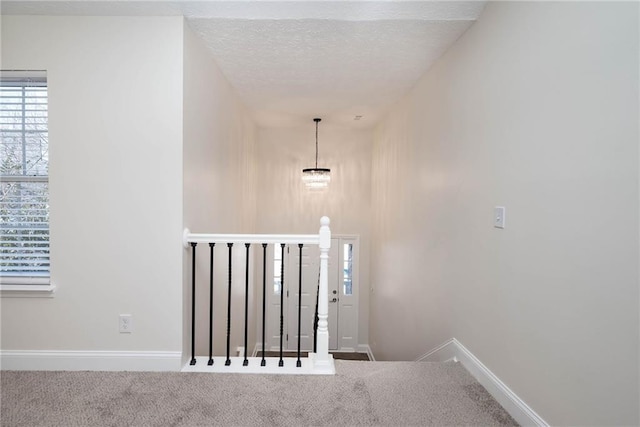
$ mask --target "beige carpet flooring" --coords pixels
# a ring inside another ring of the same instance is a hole
[[[440,364],[423,362],[366,362],[336,360],[336,376],[253,375],[194,373],[94,372],[57,372],[1,371],[1,426],[240,426],[407,425],[467,425],[482,426],[517,425],[514,421],[459,363]]]

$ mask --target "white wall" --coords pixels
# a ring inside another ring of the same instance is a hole
[[[182,138],[182,19],[174,17],[152,18],[2,16],[2,69],[43,69],[48,71],[49,102],[51,277],[58,290],[52,299],[2,298],[2,350],[126,350],[181,351],[181,314]],[[133,334],[118,334],[119,313],[133,314],[134,330]]]
[[[497,2],[488,4],[479,20],[432,68],[406,98],[400,102],[376,130],[373,160],[373,226],[371,339],[376,356],[387,359],[412,359],[455,336],[533,409],[552,425],[635,425],[639,424],[638,189],[638,3],[544,2]],[[506,230],[492,227],[492,212],[495,205],[506,205]]]
[[[255,225],[255,128],[247,113],[228,82],[215,63],[211,53],[189,27],[185,24],[184,35],[184,190],[183,208],[185,226],[195,233],[234,233],[253,232]],[[197,249],[196,332],[196,355],[208,355],[209,311],[209,245],[199,245]],[[224,355],[226,347],[227,269],[227,245],[216,245],[214,307],[214,355]],[[244,320],[244,247],[236,247],[234,251],[234,277],[242,280],[234,281],[231,349],[242,345]],[[191,252],[184,250],[184,335],[185,355],[190,355],[191,321]],[[255,331],[252,326],[249,342],[255,342]],[[252,316],[250,326],[255,323]]]
[[[309,234],[317,233],[321,216],[326,215],[330,217],[332,234],[356,234],[360,236],[360,261],[359,344],[368,344],[369,294],[369,258],[371,203],[371,157],[372,135],[370,131],[335,128],[329,123],[319,122],[319,167],[331,168],[331,182],[328,189],[320,192],[307,190],[302,183],[302,169],[315,166],[315,124],[310,117],[308,127],[300,129],[260,129],[258,139],[258,168],[257,231],[261,233],[292,233]]]

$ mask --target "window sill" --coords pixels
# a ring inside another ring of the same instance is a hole
[[[53,298],[56,289],[54,285],[50,284],[0,284],[0,298]]]

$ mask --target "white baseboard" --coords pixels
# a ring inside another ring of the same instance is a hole
[[[180,371],[182,367],[181,352],[167,352],[149,351],[145,352],[123,351],[60,351],[2,350],[0,354],[0,370],[41,370],[80,371],[84,370],[95,371]]]
[[[260,342],[256,342],[256,343],[253,350],[253,352],[249,354],[253,357],[257,357],[258,353],[262,351],[262,343]],[[279,351],[279,347],[271,347],[267,345],[266,348],[266,352],[277,351],[275,352]],[[283,352],[289,352],[294,350],[291,350],[283,349]]]
[[[433,350],[420,357],[417,361],[432,361],[436,362],[455,361],[459,361],[472,375],[520,425],[548,426],[549,424],[545,421],[494,374],[476,357],[456,339],[452,338]]]
[[[415,360],[418,361],[443,362],[457,362],[458,360],[457,356],[458,350],[455,343],[455,339],[451,339]]]
[[[367,354],[370,361],[375,361],[375,358],[369,345],[367,344],[359,344],[357,350],[358,352]]]

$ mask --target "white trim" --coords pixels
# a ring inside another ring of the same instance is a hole
[[[417,359],[417,361],[432,361],[436,362],[449,361],[459,361],[471,374],[520,425],[548,426],[549,424],[543,419],[494,374],[475,356],[454,337],[436,348]]]
[[[48,275],[42,276],[4,276],[0,277],[0,287],[16,285],[51,285],[50,275],[46,274]]]
[[[309,353],[309,357],[301,358],[301,367],[296,366],[297,359],[289,357],[283,358],[283,367],[278,366],[279,362],[279,357],[265,357],[266,366],[261,366],[262,357],[248,357],[248,366],[243,366],[244,357],[230,357],[231,365],[225,366],[226,357],[222,356],[213,356],[214,365],[208,365],[208,357],[196,357],[196,364],[191,366],[188,362],[182,369],[182,372],[234,373],[249,374],[276,374],[299,375],[335,375],[335,369],[333,359],[331,355],[329,355],[328,363],[319,367],[315,362],[315,353]]]
[[[43,370],[80,371],[84,370],[95,371],[181,371],[181,352],[161,351],[81,351],[35,350],[1,350],[0,355],[0,370]]]
[[[320,242],[320,237],[318,234],[306,235],[301,234],[297,235],[293,234],[216,234],[192,233],[187,227],[183,231],[183,247],[188,248],[190,243],[254,243],[259,244],[263,243],[270,244],[296,244],[300,243],[305,244],[313,244],[318,245]]]
[[[39,298],[52,298],[54,295],[56,287],[51,284],[0,284],[0,298],[10,297],[11,298],[25,298],[23,297],[32,298],[36,297]]]
[[[371,349],[369,345],[367,344],[359,344],[358,347],[358,352],[365,353],[367,354],[370,361],[375,361],[375,358]]]
[[[336,330],[338,335],[337,339],[338,347],[341,351],[356,351],[360,334],[359,314],[360,310],[360,235],[333,235],[332,238],[338,238],[338,295],[339,299],[338,304],[338,313],[337,318],[338,326]],[[349,296],[344,294],[344,277],[343,273],[344,263],[344,246],[348,244],[352,245],[352,292]],[[349,323],[354,326],[350,337],[345,338],[345,332],[348,328]],[[353,308],[352,312],[348,316],[345,307],[350,304]]]
[[[416,359],[415,361],[445,362],[457,362],[457,350],[455,342],[455,339],[450,339],[436,348],[425,354]]]

